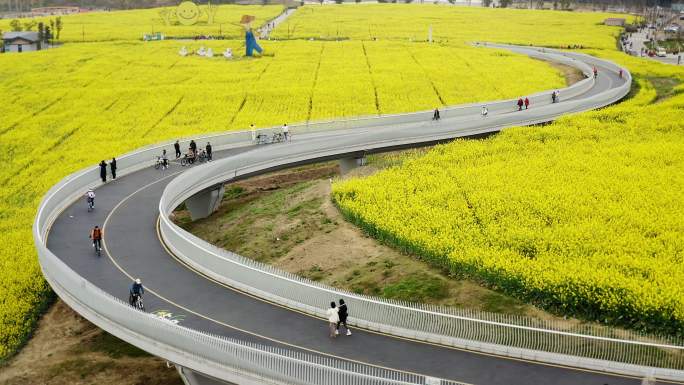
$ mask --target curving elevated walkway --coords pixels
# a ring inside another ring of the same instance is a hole
[[[479,116],[481,104],[445,109],[439,122],[429,121],[430,112],[292,126],[292,142],[265,146],[252,146],[250,132],[207,137],[217,149],[214,163],[184,168],[174,163],[169,170],[161,171],[149,168],[152,157],[164,148],[173,153],[170,142],[119,158],[121,178],[97,188],[96,210],[89,214],[81,197],[87,187],[97,184],[98,170],[89,169],[66,178],[51,190],[41,204],[33,230],[43,272],[55,291],[73,308],[103,329],[177,365],[189,382],[255,384],[269,383],[360,384],[411,383],[440,384],[641,384],[642,377],[654,373],[616,363],[587,370],[572,366],[588,366],[568,359],[562,365],[552,364],[555,358],[535,358],[503,352],[494,356],[481,347],[422,341],[403,335],[401,330],[376,332],[355,328],[353,337],[327,338],[326,325],[312,308],[287,300],[289,294],[274,281],[262,281],[263,287],[246,286],[239,276],[219,270],[231,265],[213,265],[226,261],[204,259],[201,242],[173,227],[167,216],[179,203],[215,190],[231,180],[304,163],[333,159],[357,159],[370,152],[424,145],[456,138],[484,135],[511,126],[550,121],[559,116],[600,107],[621,99],[629,90],[630,75],[620,79],[613,64],[590,57],[529,48],[504,47],[514,51],[572,64],[586,72],[593,64],[599,68],[600,76],[561,91],[561,103],[551,105],[548,91],[532,97],[532,110],[514,113],[511,101],[487,103],[491,115],[486,119]],[[166,315],[166,320],[133,310],[115,299],[126,301],[132,277],[142,277],[147,291],[145,302],[147,311]],[[104,225],[105,252],[102,257],[95,257],[86,236],[94,224]],[[658,376],[675,382],[684,378],[681,371],[658,371]]]

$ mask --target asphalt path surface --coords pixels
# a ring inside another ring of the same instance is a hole
[[[130,283],[134,277],[141,277],[147,291],[144,297],[146,310],[166,314],[184,326],[224,336],[323,355],[327,355],[384,367],[473,384],[513,385],[520,384],[595,384],[600,385],[641,384],[639,379],[493,356],[423,343],[355,329],[352,337],[342,336],[332,341],[327,335],[327,322],[248,296],[207,279],[178,262],[163,246],[157,234],[158,204],[164,187],[178,174],[201,166],[182,167],[173,161],[169,170],[144,169],[108,183],[97,189],[96,209],[88,213],[84,200],[75,203],[62,212],[49,232],[48,247],[80,275],[114,296],[127,300]],[[87,234],[94,225],[104,226],[105,249],[100,257],[95,256]],[[330,137],[317,134],[293,138],[291,143],[271,145],[273,149],[289,146],[312,146],[322,141],[330,142]],[[216,152],[215,159],[230,157],[241,158],[268,148],[247,147]],[[602,70],[596,85],[588,94],[599,92],[622,80]],[[440,130],[439,125],[459,124],[456,120],[427,126],[426,130]],[[364,135],[348,135],[347,140],[354,142]],[[369,128],[368,135],[376,135]]]

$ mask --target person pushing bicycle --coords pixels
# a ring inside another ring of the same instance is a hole
[[[130,289],[129,298],[129,302],[131,306],[136,306],[137,301],[141,298],[144,293],[144,288],[143,286],[140,278],[137,278],[131,285]]]

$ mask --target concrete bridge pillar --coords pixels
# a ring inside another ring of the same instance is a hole
[[[191,215],[192,221],[199,219],[206,218],[214,212],[217,211],[224,194],[225,189],[223,184],[212,187],[213,188],[205,190],[194,195],[186,200],[185,204]]]
[[[367,160],[365,156],[360,157],[355,157],[343,158],[339,160],[340,170],[343,175],[356,168],[360,166],[366,165]]]

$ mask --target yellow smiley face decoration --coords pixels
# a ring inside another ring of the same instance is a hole
[[[200,14],[200,10],[198,6],[194,3],[190,1],[185,1],[178,5],[176,12],[176,15],[180,24],[188,26],[193,25],[198,21]]]

